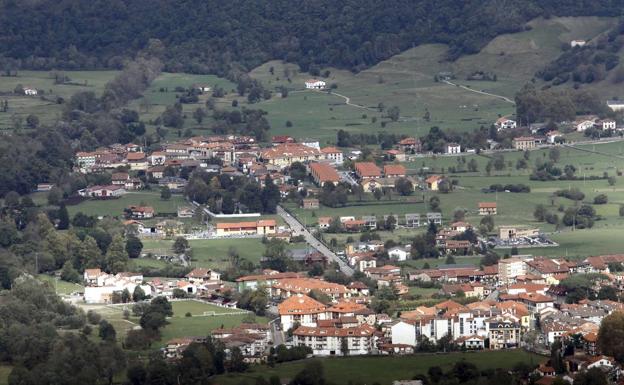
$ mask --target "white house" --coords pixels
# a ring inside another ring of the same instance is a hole
[[[446,147],[446,153],[449,154],[459,154],[461,151],[461,147],[459,144],[455,143],[448,143]]]
[[[612,110],[617,112],[618,111],[624,110],[624,100],[611,100],[607,101],[607,106]]]
[[[95,198],[103,198],[101,199],[110,198],[116,198],[123,195],[127,192],[124,187],[119,185],[110,185],[106,186],[93,186],[79,191],[79,195],[84,197]]]
[[[577,47],[582,47],[586,45],[586,41],[584,40],[572,40],[570,43],[570,45],[572,48]]]
[[[505,129],[515,129],[517,126],[517,122],[513,120],[509,119],[505,117],[502,117],[497,120],[495,124],[497,128],[497,132]]]
[[[615,120],[611,119],[603,119],[605,120],[601,120],[596,123],[596,127],[603,130],[614,130],[617,128],[617,124]]]
[[[585,118],[579,119],[574,122],[575,127],[577,132],[582,132],[586,131],[586,130],[594,127],[595,122],[595,118]]]
[[[320,90],[326,88],[326,82],[318,79],[310,79],[305,82],[305,85],[306,89],[318,89]]]
[[[403,247],[398,246],[392,248],[388,250],[388,253],[389,257],[395,259],[399,261],[403,261],[407,260],[410,254],[410,251]]]
[[[35,88],[29,87],[24,87],[23,90],[25,95],[34,96],[35,96],[39,93],[38,92]]]

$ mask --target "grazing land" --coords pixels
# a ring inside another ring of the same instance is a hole
[[[324,369],[324,375],[335,383],[346,384],[350,382],[357,383],[377,383],[388,385],[395,379],[410,379],[417,374],[425,374],[430,366],[440,366],[443,370],[447,370],[456,362],[462,360],[473,363],[481,369],[509,368],[519,362],[536,364],[544,360],[543,357],[528,353],[522,350],[509,350],[507,351],[489,351],[474,353],[423,354],[408,356],[382,357],[356,357],[320,359]],[[226,385],[237,384],[244,380],[253,381],[256,377],[261,376],[267,380],[272,376],[276,375],[282,378],[293,378],[305,365],[308,360],[279,364],[272,368],[264,366],[255,366],[247,373],[235,375],[231,374],[219,376],[219,383]]]
[[[123,217],[123,209],[132,205],[150,206],[154,208],[156,216],[160,213],[173,214],[177,214],[177,208],[190,205],[184,199],[182,195],[173,194],[170,200],[161,200],[159,191],[143,191],[139,192],[128,192],[117,199],[99,200],[86,200],[76,205],[68,206],[68,213],[73,216],[79,211],[87,215],[104,216]]]
[[[42,281],[48,283],[51,287],[55,289],[56,293],[60,295],[67,295],[76,292],[81,292],[84,290],[84,286],[74,283],[61,280],[46,274],[41,274],[36,277]]]

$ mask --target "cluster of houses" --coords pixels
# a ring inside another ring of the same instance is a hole
[[[190,295],[204,295],[220,290],[223,286],[220,273],[210,269],[200,268],[193,269],[182,279],[164,280],[157,278],[147,282],[141,273],[125,272],[114,274],[107,273],[98,268],[85,270],[83,276],[84,286],[84,301],[89,304],[112,304],[115,300],[115,295],[121,295],[121,293],[126,292],[132,295],[137,287],[141,288],[146,297],[164,296],[170,298],[174,298],[174,290],[179,289]]]

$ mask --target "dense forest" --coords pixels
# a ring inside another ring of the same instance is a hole
[[[564,15],[573,16],[587,15],[610,16],[621,13],[622,0],[578,1],[574,0],[532,0],[520,1],[498,0],[420,0],[416,1],[398,0],[348,0],[342,1],[318,0],[295,3],[289,0],[229,1],[203,0],[96,0],[92,1],[70,0],[34,0],[30,1],[0,0],[0,68],[71,69],[120,68],[124,60],[143,48],[162,60],[166,70],[196,73],[213,73],[232,78],[270,59],[282,59],[300,64],[304,72],[328,65],[358,71],[415,45],[432,42],[449,44],[449,59],[476,52],[496,35],[523,30],[526,21],[538,16]]]

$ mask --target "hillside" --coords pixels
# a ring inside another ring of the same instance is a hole
[[[376,133],[380,131],[422,135],[433,125],[458,130],[471,130],[483,125],[489,125],[500,116],[516,113],[514,106],[500,99],[434,81],[435,75],[441,72],[453,72],[456,76],[456,83],[473,89],[513,98],[519,89],[534,78],[535,73],[562,54],[562,46],[572,39],[592,39],[616,24],[616,18],[582,17],[545,18],[531,20],[522,32],[499,35],[476,54],[464,56],[453,62],[447,60],[450,48],[442,44],[424,44],[407,50],[358,73],[330,67],[320,69],[322,74],[329,70],[326,82],[337,86],[334,92],[348,98],[353,105],[346,105],[344,97],[321,93],[303,92],[303,83],[311,74],[304,72],[295,64],[272,60],[250,71],[250,75],[272,89],[287,88],[291,91],[286,99],[275,98],[259,103],[260,108],[268,111],[273,133],[307,137],[313,129],[314,135],[329,140],[334,140],[337,130],[343,129],[353,133]],[[377,108],[380,102],[386,107],[399,106],[402,117],[396,122],[389,122]],[[476,71],[490,72],[497,75],[497,81],[466,81],[466,77]],[[293,127],[286,127],[285,121],[293,123]],[[428,110],[429,120],[423,118]],[[591,88],[597,85],[583,86]],[[382,127],[383,119],[387,123]]]
[[[452,0],[387,1],[361,0],[303,2],[296,7],[288,0],[234,1],[200,0],[137,0],[95,1],[68,0],[61,2],[50,0],[24,1],[0,0],[0,63],[3,69],[18,67],[24,69],[76,69],[119,68],[125,60],[141,49],[164,60],[167,70],[175,72],[210,73],[232,77],[271,59],[284,59],[298,64],[305,70],[328,66],[358,71],[371,66],[413,46],[430,43],[440,43],[449,45],[448,58],[455,59],[465,54],[476,53],[493,38],[504,33],[521,31],[525,23],[538,15],[577,16],[605,16],[619,14],[620,4],[611,0],[587,1],[530,0],[519,2],[500,0],[472,0],[459,2]]]

